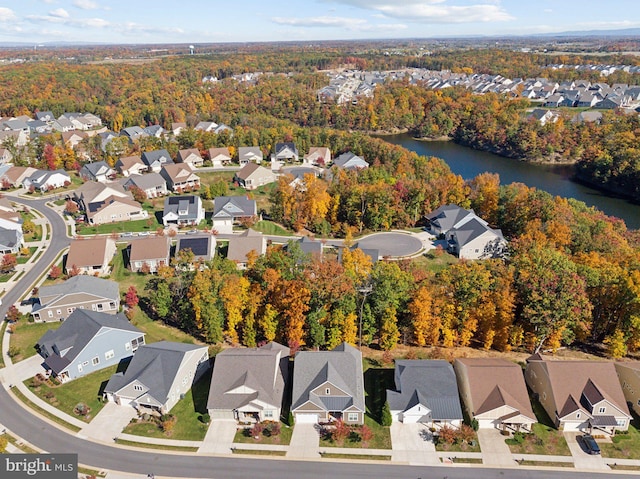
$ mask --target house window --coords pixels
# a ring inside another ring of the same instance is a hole
[[[114,351],[115,350],[110,350],[105,353],[105,360],[107,360],[111,359],[115,356]]]
[[[116,309],[116,305],[115,302],[110,302],[109,305],[110,309]]]
[[[183,386],[187,384],[188,378],[188,376],[184,376],[186,377],[183,377],[182,384]]]
[[[82,364],[78,364],[77,367],[78,367],[78,371],[81,372],[83,371],[83,367]]]
[[[97,356],[92,359],[92,365],[94,366],[98,365],[100,361],[98,356],[97,358]]]
[[[125,350],[127,351],[131,350],[131,343],[127,342],[126,344],[125,342]]]
[[[89,362],[87,361],[85,361],[81,364],[84,366],[88,366]]]
[[[620,427],[625,427],[626,425],[626,420],[622,419],[617,419],[617,426]]]
[[[325,394],[328,395],[330,394],[330,388],[326,388],[325,390]]]
[[[576,419],[580,419],[581,417],[581,413],[579,412],[577,413],[576,414]]]
[[[51,318],[53,317],[53,311],[49,310],[48,313],[48,317]]]
[[[600,407],[599,409],[599,413],[605,413],[606,409],[606,407]]]
[[[61,310],[59,308],[56,312],[56,313],[58,316],[62,314]]]
[[[143,391],[143,387],[140,385],[134,385],[133,388],[136,391]]]
[[[67,309],[67,312],[70,314],[73,312],[75,308],[71,308],[71,307]]]
[[[97,304],[97,311],[103,311],[104,308],[102,303],[98,303],[100,304]]]
[[[347,421],[350,422],[356,422],[359,420],[359,416],[358,413],[351,412],[347,414]]]
[[[263,414],[265,418],[273,418],[273,410],[265,410]]]

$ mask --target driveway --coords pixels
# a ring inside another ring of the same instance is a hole
[[[582,447],[577,441],[577,437],[583,434],[576,432],[564,432],[564,436],[571,452],[571,454],[574,460],[574,468],[580,470],[610,470],[600,455],[591,455],[584,451]]]
[[[506,437],[501,435],[499,430],[491,428],[492,429],[478,429],[478,438],[483,460],[483,465],[487,466],[504,467],[512,467],[518,465],[513,459],[510,449],[505,442]]]
[[[120,406],[112,402],[108,402],[100,411],[97,416],[78,433],[78,437],[85,437],[109,443],[113,443],[114,438],[118,436],[122,431],[137,414],[136,410],[130,406]]]
[[[3,378],[3,382],[8,382],[12,384],[20,383],[28,379],[33,377],[37,374],[46,372],[43,366],[43,358],[37,354],[33,356],[17,363],[7,367],[0,372]]]
[[[287,457],[302,458],[319,458],[319,436],[317,424],[296,423],[294,428],[289,448],[289,450],[286,455]]]
[[[442,465],[437,455],[432,435],[424,424],[406,424],[394,422],[390,428],[392,447],[392,461],[397,462],[408,463],[412,465]]]
[[[230,419],[213,419],[209,427],[206,435],[203,441],[202,446],[198,449],[198,453],[213,454],[232,454],[232,446],[237,429],[237,421]]]
[[[421,240],[410,234],[404,233],[389,232],[385,233],[379,233],[373,234],[357,241],[357,247],[363,249],[375,249],[379,250],[381,256],[398,257],[403,257],[410,256],[419,252],[423,249],[423,244]]]

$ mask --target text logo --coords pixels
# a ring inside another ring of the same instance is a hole
[[[78,474],[77,470],[78,458],[77,454],[13,454],[11,455],[0,456],[0,477],[3,479],[31,478],[40,479],[76,479]]]

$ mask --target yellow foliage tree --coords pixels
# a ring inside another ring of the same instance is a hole
[[[250,284],[249,280],[244,277],[236,276],[230,276],[223,284],[219,293],[225,310],[226,318],[226,326],[225,333],[228,337],[230,342],[234,344],[238,343],[239,338],[237,329],[243,319],[243,311],[248,301],[248,295]]]
[[[430,288],[426,286],[421,286],[416,292],[415,296],[409,305],[409,312],[415,341],[418,346],[432,345],[436,344],[439,338],[441,325],[438,316],[433,313],[433,297]]]

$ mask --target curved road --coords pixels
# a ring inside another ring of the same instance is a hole
[[[541,471],[521,469],[497,469],[441,467],[423,467],[389,464],[353,464],[329,461],[298,461],[260,458],[254,459],[189,455],[164,452],[145,452],[94,442],[78,437],[51,425],[36,415],[25,411],[4,388],[0,388],[0,423],[19,436],[39,448],[48,452],[78,452],[80,463],[103,469],[145,475],[152,472],[158,476],[199,478],[244,479],[248,477],[312,479],[329,475],[332,479],[351,478],[386,479],[391,477],[400,479],[433,478],[462,479],[477,476],[488,479],[503,479],[507,477],[517,479],[541,478],[562,479],[577,479],[579,473],[570,471]],[[50,245],[38,262],[5,296],[0,312],[4,315],[9,306],[14,303],[48,266],[58,253],[69,244],[64,221],[41,200],[28,200],[11,197],[11,200],[37,210],[46,216],[52,227]],[[599,474],[598,478],[620,477],[613,474]]]

